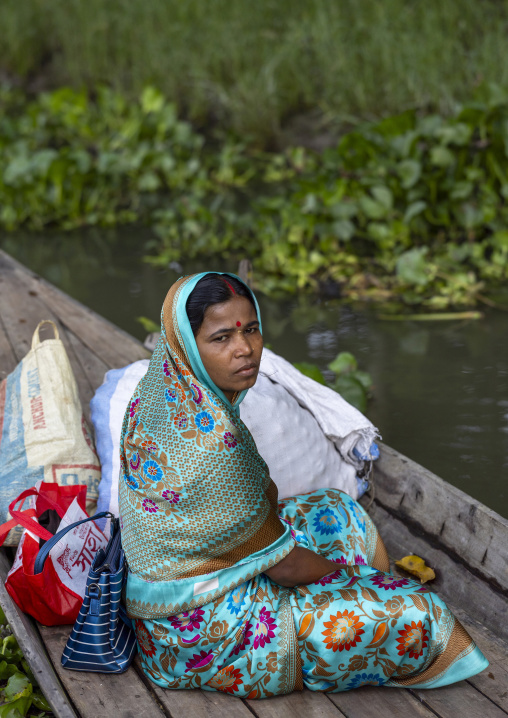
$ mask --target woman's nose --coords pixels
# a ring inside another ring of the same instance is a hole
[[[236,355],[240,356],[247,355],[251,354],[253,350],[250,342],[248,338],[243,332],[238,331],[234,349]]]

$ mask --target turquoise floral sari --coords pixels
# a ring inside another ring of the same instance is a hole
[[[185,310],[186,300],[202,274],[180,279],[170,290],[163,306],[161,336],[147,371],[130,403],[123,423],[120,488],[122,539],[130,569],[126,593],[127,610],[135,622],[144,672],[160,686],[177,689],[204,688],[252,698],[272,696],[306,688],[321,691],[344,691],[363,685],[436,687],[469,677],[487,666],[487,661],[445,604],[432,592],[409,579],[391,576],[386,552],[374,524],[359,504],[338,490],[324,490],[277,502],[277,490],[250,434],[237,413],[242,394],[232,404],[209,377],[201,361]],[[284,558],[297,544],[322,554],[337,563],[337,570],[312,584],[288,589],[273,583],[264,572]]]

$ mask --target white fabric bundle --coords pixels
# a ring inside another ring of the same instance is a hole
[[[305,376],[284,358],[265,348],[262,355],[260,373],[285,389],[297,402],[314,416],[325,436],[334,443],[344,460],[359,469],[363,466],[363,458],[378,458],[370,453],[372,444],[379,436],[379,432],[369,420],[357,409],[351,405],[333,390]],[[248,392],[246,399],[250,398]]]

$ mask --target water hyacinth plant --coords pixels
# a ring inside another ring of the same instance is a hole
[[[465,106],[448,117],[407,112],[345,134],[335,147],[320,153],[297,147],[275,154],[254,149],[233,136],[203,135],[178,118],[175,109],[156,88],[147,87],[136,102],[103,86],[92,96],[64,88],[29,100],[16,90],[2,90],[0,97],[0,225],[6,229],[56,227],[68,229],[140,222],[152,226],[154,235],[147,259],[158,266],[205,256],[252,260],[257,285],[267,293],[325,289],[347,300],[391,303],[432,311],[473,306],[508,278],[508,134],[508,99],[493,89],[486,100]]]
[[[293,363],[300,372],[321,384],[326,385],[338,392],[344,399],[361,411],[365,413],[372,388],[372,379],[369,373],[358,369],[358,363],[354,355],[348,352],[340,352],[328,366],[329,372],[334,376],[329,382],[317,365],[307,362]]]
[[[53,714],[46,699],[38,687],[37,682],[30,669],[8,625],[2,609],[0,609],[0,718],[21,718],[25,716],[36,718],[51,718]]]

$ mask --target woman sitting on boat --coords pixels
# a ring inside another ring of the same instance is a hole
[[[411,580],[390,575],[386,549],[371,519],[357,502],[339,490],[323,490],[278,501],[277,490],[251,436],[239,416],[239,404],[257,379],[263,343],[259,308],[251,290],[232,274],[206,273],[180,278],[171,288],[163,304],[161,334],[147,372],[134,393],[124,419],[121,445],[120,508],[123,544],[130,569],[126,592],[127,609],[135,624],[144,672],[158,685],[174,689],[204,688],[251,698],[261,698],[303,689],[337,692],[365,685],[433,688],[467,678],[489,665],[468,634],[438,596]]]

